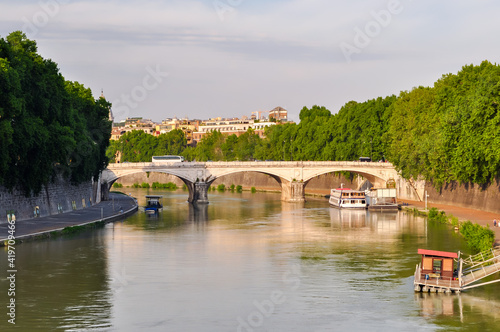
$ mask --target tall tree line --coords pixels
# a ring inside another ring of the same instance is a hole
[[[94,99],[90,90],[76,82],[66,81],[59,71],[56,63],[49,59],[45,59],[38,54],[36,42],[29,40],[23,32],[17,31],[0,40],[0,184],[9,189],[21,188],[27,196],[39,193],[44,185],[48,184],[57,173],[63,173],[74,185],[98,176],[101,170],[107,166],[108,160],[105,154],[110,138],[111,124],[108,118],[110,105],[104,98]]]
[[[380,97],[363,102],[348,101],[336,114],[321,106],[305,107],[300,111],[300,124],[286,123],[266,128],[266,138],[262,139],[251,130],[241,136],[223,134],[219,132],[213,132],[205,136],[196,148],[184,146],[179,150],[163,150],[182,155],[188,160],[206,161],[231,160],[357,160],[361,156],[371,157],[374,161],[385,160],[392,162],[405,178],[423,177],[437,187],[453,181],[488,184],[500,175],[500,114],[498,109],[500,100],[500,67],[485,60],[478,66],[466,65],[456,74],[445,74],[431,87],[417,87],[409,91],[403,91],[397,96]],[[152,154],[143,152],[152,150],[149,145],[142,150],[125,143],[129,136],[125,136],[119,144],[124,156],[129,156],[129,149],[135,149],[136,158],[127,161],[150,161]],[[167,139],[158,146],[168,146]]]

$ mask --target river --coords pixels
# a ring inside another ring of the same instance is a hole
[[[109,224],[103,228],[76,234],[16,245],[16,326],[9,324],[4,313],[0,322],[0,330],[41,331],[337,331],[495,331],[500,325],[500,283],[469,290],[459,295],[423,294],[413,292],[413,274],[419,261],[418,248],[468,252],[462,237],[445,226],[429,223],[423,218],[404,213],[374,213],[366,211],[341,211],[329,207],[326,198],[308,198],[307,203],[283,203],[277,193],[255,193],[209,192],[210,205],[195,208],[187,203],[187,192],[181,190],[173,192],[126,188],[143,205],[145,194],[152,193],[164,195],[165,210],[156,218],[139,212],[123,221]],[[0,298],[4,312],[9,300],[7,292],[9,282],[2,271]],[[7,251],[0,252],[0,270],[7,271]]]

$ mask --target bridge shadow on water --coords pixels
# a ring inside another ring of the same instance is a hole
[[[208,222],[208,204],[189,204],[188,218],[187,219],[188,221],[198,223],[202,223]]]

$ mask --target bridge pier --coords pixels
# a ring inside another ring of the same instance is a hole
[[[102,182],[100,186],[100,192],[99,192],[96,194],[101,196],[101,201],[108,201],[109,199],[109,195],[112,184],[111,184],[107,182]]]
[[[208,195],[208,189],[210,185],[210,183],[206,182],[201,182],[189,183],[185,181],[184,181],[188,187],[189,193],[188,203],[205,204],[209,204]]]
[[[305,202],[305,192],[304,190],[306,183],[302,182],[293,181],[289,182],[283,179],[281,183],[282,191],[281,200],[289,202]]]

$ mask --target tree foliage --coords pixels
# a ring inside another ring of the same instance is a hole
[[[403,91],[397,96],[380,97],[363,102],[348,101],[335,115],[322,106],[305,107],[300,111],[300,124],[288,123],[266,127],[264,140],[250,130],[242,136],[228,135],[215,131],[205,135],[196,148],[188,147],[181,152],[177,149],[177,154],[181,154],[188,160],[206,161],[233,160],[358,160],[360,156],[370,157],[374,160],[387,160],[392,162],[405,178],[423,177],[438,187],[452,181],[486,184],[500,175],[500,114],[498,109],[500,100],[500,66],[484,61],[478,66],[471,65],[465,66],[456,74],[445,74],[431,87],[417,87],[409,91]]]
[[[187,147],[187,141],[182,130],[177,129],[168,133],[162,134],[157,137],[148,134],[141,130],[133,130],[122,135],[118,141],[111,141],[110,145],[106,153],[108,157],[112,162],[116,162],[116,156],[118,151],[121,153],[121,162],[151,162],[153,156],[162,155],[183,155]]]
[[[48,184],[59,169],[75,184],[98,176],[100,171],[108,165],[105,153],[109,140],[112,124],[108,121],[109,103],[103,99],[94,100],[90,90],[75,82],[67,82],[60,73],[56,63],[37,54],[36,42],[27,39],[24,33],[17,31],[0,40],[0,184],[10,189],[21,188],[27,196],[39,193],[44,185]]]
[[[478,66],[468,65],[455,75],[451,74],[444,75],[430,88],[416,88],[409,92],[402,92],[394,106],[388,133],[389,146],[388,151],[390,159],[402,172],[405,177],[422,175],[439,187],[443,184],[452,181],[467,182],[485,184],[492,181],[499,175],[500,165],[500,114],[498,109],[500,89],[500,67],[484,61]]]

